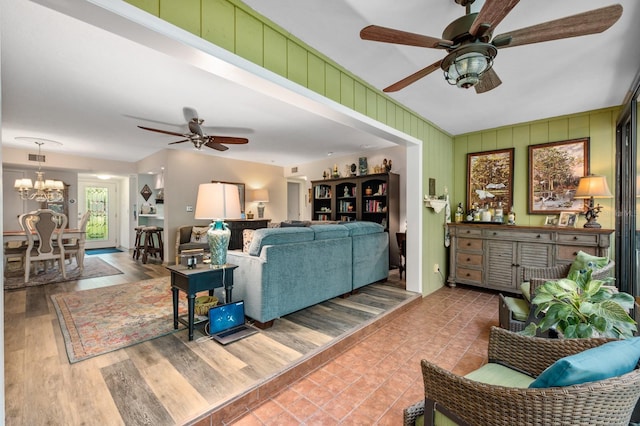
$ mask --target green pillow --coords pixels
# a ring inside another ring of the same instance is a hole
[[[569,276],[574,272],[586,273],[589,269],[591,271],[600,269],[606,266],[609,260],[607,257],[599,257],[591,255],[582,251],[579,251],[569,270]]]
[[[607,379],[625,374],[635,369],[640,358],[640,336],[630,339],[614,341],[561,359],[543,371],[529,387],[534,388],[542,388],[567,386]]]
[[[520,286],[523,297],[528,301],[532,300],[531,299],[530,289],[531,285],[530,282],[526,281],[521,284],[521,286]]]

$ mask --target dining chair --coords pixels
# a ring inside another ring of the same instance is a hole
[[[65,242],[64,247],[65,257],[69,259],[69,263],[71,263],[73,258],[75,258],[77,267],[79,267],[82,272],[83,268],[83,263],[82,256],[78,259],[78,254],[81,246],[84,246],[84,242],[86,241],[86,229],[89,218],[91,214],[90,209],[82,215],[79,225],[79,228],[82,232],[81,236],[73,239],[67,242]]]
[[[61,232],[56,232],[59,226],[61,230],[65,228],[68,220],[66,215],[55,212],[49,209],[42,209],[35,212],[25,214],[20,217],[22,227],[26,230],[27,240],[27,247],[25,255],[25,283],[29,281],[31,263],[43,261],[46,266],[46,261],[51,260],[58,260],[59,268],[64,278],[66,278],[66,274],[64,262],[65,256]],[[28,231],[31,226],[32,232]]]

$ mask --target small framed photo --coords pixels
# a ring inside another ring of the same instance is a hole
[[[561,212],[559,218],[558,226],[571,227],[575,227],[577,223],[577,219],[578,213],[570,212]]]
[[[546,216],[544,224],[546,226],[558,226],[559,221],[558,216],[554,215],[549,215],[551,216]]]

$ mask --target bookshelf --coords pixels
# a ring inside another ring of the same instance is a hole
[[[381,224],[390,235],[390,265],[399,265],[397,245],[395,235],[399,230],[399,175],[392,173],[382,173],[369,175],[312,181],[313,205],[311,220],[326,221],[369,221]]]

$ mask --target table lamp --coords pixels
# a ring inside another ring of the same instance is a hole
[[[258,203],[257,207],[258,209],[258,218],[263,218],[264,214],[265,204],[263,203],[269,202],[269,193],[267,189],[258,189],[253,191],[253,201]]]
[[[211,262],[210,264],[212,268],[219,267],[226,264],[227,252],[231,233],[227,224],[222,221],[226,218],[240,218],[241,211],[238,186],[231,184],[215,183],[199,184],[195,213],[195,219],[211,219],[212,222],[207,232],[208,243],[210,250]]]
[[[601,225],[597,221],[597,217],[602,207],[600,204],[594,207],[594,198],[612,198],[613,196],[610,191],[605,176],[593,175],[588,175],[580,179],[578,187],[574,196],[575,199],[589,199],[589,206],[585,214],[587,221],[584,226],[586,228],[601,228]]]

